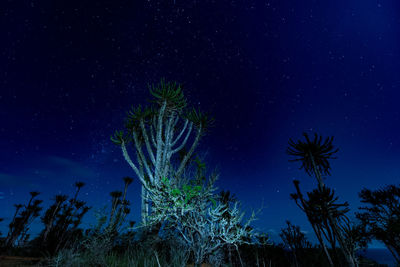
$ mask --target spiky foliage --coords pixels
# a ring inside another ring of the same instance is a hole
[[[345,215],[349,210],[347,202],[341,203],[337,203],[338,198],[339,197],[335,196],[334,190],[327,187],[325,187],[321,190],[315,189],[311,192],[307,193],[308,197],[307,206],[308,210],[310,211],[312,220],[317,223],[321,223],[327,221],[328,221],[329,217],[335,218],[339,218]]]
[[[287,149],[288,154],[295,157],[294,159],[290,159],[291,162],[301,161],[302,165],[301,165],[300,169],[304,169],[309,176],[315,175],[315,166],[318,170],[321,174],[330,175],[330,166],[329,159],[335,159],[334,154],[338,152],[338,149],[334,149],[332,142],[333,142],[333,136],[329,138],[325,138],[324,142],[322,137],[315,133],[313,141],[310,139],[307,133],[303,133],[304,138],[305,136],[306,141],[304,142],[300,140],[296,142],[289,138],[289,145]]]
[[[168,178],[163,178],[161,187],[153,187],[150,192],[148,199],[154,203],[153,213],[149,217],[149,224],[154,225],[161,223],[165,223],[165,229],[175,229],[185,241],[187,245],[193,253],[196,264],[200,264],[206,256],[213,254],[219,249],[229,245],[237,247],[241,244],[250,244],[255,236],[254,230],[249,225],[255,218],[255,212],[245,224],[241,224],[244,214],[240,210],[238,202],[232,204],[217,202],[218,196],[214,194],[215,189],[214,184],[217,178],[217,174],[212,174],[207,184],[190,185],[189,183],[177,187],[172,184]]]
[[[122,196],[122,192],[120,191],[114,191],[110,193],[110,195],[113,199],[117,199],[121,197]]]
[[[97,219],[97,225],[91,229],[88,229],[82,243],[83,247],[92,258],[93,262],[99,264],[95,266],[109,266],[106,264],[104,265],[104,257],[109,254],[118,243],[124,242],[128,243],[133,240],[127,240],[128,238],[132,239],[133,235],[133,232],[128,232],[122,235],[123,228],[124,228],[127,216],[130,212],[129,208],[130,204],[126,197],[126,189],[132,181],[132,179],[128,177],[123,178],[125,189],[124,194],[120,191],[115,191],[111,192],[112,202],[110,211],[107,215],[107,207],[105,207],[101,210],[96,211],[95,215]],[[130,226],[133,226],[135,222],[129,221]]]
[[[364,240],[362,236],[356,236],[356,234],[361,234],[358,228],[353,228],[351,223],[347,216],[349,210],[347,202],[342,203],[338,203],[338,198],[335,194],[334,190],[325,186],[321,188],[315,189],[311,192],[307,192],[308,199],[304,199],[299,188],[299,183],[297,180],[295,184],[297,192],[291,195],[292,199],[294,199],[296,203],[306,214],[309,221],[313,227],[316,234],[322,246],[324,246],[322,239],[322,236],[330,243],[335,261],[339,261],[339,257],[336,251],[336,244],[339,243],[341,249],[345,256],[355,264],[356,264],[356,256],[355,251],[363,244]],[[326,250],[328,261],[330,256]]]
[[[349,251],[354,258],[356,258],[356,252],[362,249],[366,249],[368,244],[371,240],[371,238],[368,233],[366,225],[362,223],[356,223],[352,222],[349,220],[342,220],[340,226],[343,233],[344,239],[346,243],[346,245]]]
[[[345,246],[344,249],[350,253],[350,251],[344,238],[343,228],[342,224],[350,221],[346,215],[349,210],[347,202],[337,204],[338,198],[335,194],[334,190],[325,186],[321,189],[315,189],[311,192],[307,192],[308,198],[305,209],[308,209],[311,221],[316,225],[321,228],[321,232],[331,245],[335,258],[339,259],[335,249],[337,241],[342,242],[341,246]],[[352,254],[352,258],[356,255]],[[337,239],[342,238],[342,241]]]
[[[194,108],[193,108],[183,116],[193,122],[193,125],[199,128],[200,126],[203,130],[204,135],[213,125],[215,121],[215,119],[208,114],[210,113],[203,112]]]
[[[78,195],[81,189],[86,183],[78,181],[74,184],[75,190],[74,196],[68,200],[68,195],[57,195],[53,198],[54,202],[46,211],[44,215],[41,219],[46,228],[40,233],[39,238],[42,251],[45,251],[51,255],[55,255],[60,250],[71,245],[78,237],[82,235],[82,230],[78,228],[81,223],[84,216],[90,209],[85,202],[78,199]]]
[[[296,267],[300,266],[302,254],[304,253],[304,250],[312,247],[311,243],[308,241],[303,232],[300,231],[300,227],[292,224],[290,221],[286,221],[287,227],[282,229],[281,228],[281,233],[279,235],[284,243],[285,246],[289,248],[292,253],[293,257],[293,260]]]
[[[284,243],[287,247],[294,251],[297,251],[301,249],[310,248],[312,247],[311,243],[308,241],[304,233],[301,231],[299,226],[295,225],[293,225],[290,221],[286,221],[287,226],[285,228],[281,229],[281,233],[279,235]]]
[[[321,194],[329,197],[329,193],[322,179],[322,175],[330,175],[330,165],[329,160],[336,158],[333,156],[338,150],[333,147],[333,136],[324,140],[323,140],[322,136],[314,135],[314,140],[310,140],[307,133],[302,133],[306,140],[305,142],[300,140],[295,143],[291,138],[289,141],[289,145],[287,149],[287,154],[296,158],[288,160],[291,161],[300,161],[301,163],[300,169],[304,169],[307,174],[316,178],[318,183],[318,189],[314,194]],[[356,266],[356,259],[351,254],[350,250],[348,249],[341,230],[340,224],[334,214],[329,211],[327,213],[329,227],[325,228],[332,230],[331,236],[334,243],[334,238],[338,240],[341,249],[349,266]],[[313,218],[309,216],[309,220]]]
[[[124,132],[121,130],[116,130],[112,136],[111,135],[110,140],[116,145],[121,145],[123,144],[125,139],[126,139],[128,138],[124,137]]]
[[[172,177],[173,183],[178,184],[180,179],[183,179],[183,174],[187,166],[193,158],[194,152],[198,145],[201,138],[211,125],[213,120],[205,113],[192,109],[185,112],[186,102],[181,85],[174,82],[166,82],[163,78],[158,84],[149,86],[152,97],[150,101],[153,105],[149,107],[134,106],[127,114],[124,130],[115,131],[111,139],[113,143],[121,147],[122,152],[125,159],[134,171],[142,186],[142,221],[144,224],[151,210],[151,202],[144,201],[151,187],[160,185],[162,177]],[[128,144],[133,146],[135,158],[132,158],[128,150]],[[193,138],[190,136],[194,133]]]
[[[186,100],[183,93],[182,86],[174,82],[166,82],[163,77],[160,82],[156,85],[153,84],[149,87],[150,93],[156,98],[152,101],[161,106],[165,103],[167,104],[166,106],[167,110],[171,110],[177,111],[181,110],[186,107]]]
[[[78,181],[79,182],[75,182],[75,184],[74,184],[77,189],[83,188],[82,187],[86,184],[84,182]]]
[[[5,218],[0,218],[0,222],[2,222],[4,219]],[[1,237],[1,233],[0,231],[0,235]],[[1,242],[0,245],[1,247]]]
[[[32,199],[39,195],[40,193],[41,192],[34,191],[29,193],[31,195],[31,199]]]
[[[322,221],[315,217],[312,206],[311,208],[308,201],[308,200],[304,198],[303,194],[301,192],[300,187],[300,183],[298,180],[294,180],[293,183],[296,189],[296,193],[290,194],[291,198],[295,201],[296,205],[306,214],[307,218],[310,223],[319,242],[324,252],[329,263],[332,267],[334,266],[332,258],[323,238],[324,233],[323,232],[323,226],[318,222]]]
[[[384,243],[386,247],[390,250],[396,260],[400,265],[400,186],[390,185],[387,187],[373,191],[365,188],[360,193],[361,202],[368,205],[359,209],[365,212],[357,213],[357,216],[367,228],[369,235]]]
[[[42,209],[40,206],[43,200],[35,200],[33,199],[41,193],[34,191],[30,193],[31,197],[26,206],[21,204],[15,205],[16,210],[11,223],[9,225],[9,231],[7,236],[5,240],[5,247],[12,247],[16,245],[16,241],[20,245],[24,244],[28,240],[29,236],[27,233],[32,222],[39,216]],[[24,207],[22,211],[19,210]]]
[[[126,199],[128,186],[132,183],[133,179],[129,177],[123,177],[124,185],[124,194],[120,191],[114,191],[110,193],[112,200],[112,204],[110,217],[108,226],[105,228],[107,232],[112,233],[115,237],[119,235],[119,231],[125,222],[125,218],[130,212],[130,202]]]
[[[128,186],[133,182],[133,178],[129,177],[124,177],[123,180],[126,186]]]
[[[139,104],[137,107],[133,107],[133,105],[126,115],[125,122],[126,136],[124,136],[125,142],[138,142],[139,144],[143,144],[145,136],[141,130],[141,123],[146,124],[151,121],[153,117],[157,115],[157,111],[153,106],[147,107],[143,107]]]

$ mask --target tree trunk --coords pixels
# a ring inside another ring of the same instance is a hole
[[[385,244],[386,246],[389,250],[395,259],[398,264],[400,264],[400,259],[395,251],[394,251],[393,247],[387,244]]]
[[[296,190],[296,191],[299,196],[300,200],[302,204],[303,210],[306,214],[307,218],[309,221],[324,252],[326,256],[331,267],[335,267],[334,266],[332,259],[326,246],[322,236],[320,230],[315,223],[313,223],[310,216],[308,211],[303,207],[306,207],[306,204],[303,197],[302,196],[299,184],[295,183],[294,183]]]
[[[350,254],[344,242],[344,240],[340,230],[337,223],[337,220],[334,218],[328,213],[328,218],[334,232],[336,236],[343,254],[344,254],[346,260],[349,267],[356,267],[356,263],[354,259]],[[325,186],[322,179],[322,176],[317,167],[313,157],[312,153],[308,153],[311,159],[313,165],[314,173],[317,179],[319,186],[320,191]]]
[[[322,237],[315,225],[312,224],[313,229],[317,236],[317,238],[319,241],[322,247],[324,252],[327,257],[329,263],[331,267],[334,267],[334,265],[331,257],[328,250]]]
[[[141,196],[141,216],[142,222],[145,226],[147,219],[147,210],[148,204],[146,202],[147,192],[145,188],[142,183]]]

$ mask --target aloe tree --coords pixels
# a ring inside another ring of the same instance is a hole
[[[287,149],[287,153],[295,158],[288,161],[300,161],[302,164],[300,168],[305,170],[308,175],[315,177],[318,183],[318,190],[323,193],[325,186],[322,175],[330,175],[330,159],[335,159],[334,154],[338,152],[338,149],[335,149],[332,143],[333,141],[333,137],[327,138],[323,141],[322,136],[315,135],[312,141],[306,133],[302,133],[306,140],[305,142],[300,140],[295,143],[291,138],[289,141],[289,146]],[[345,257],[348,265],[352,267],[357,265],[357,263],[346,243],[340,226],[336,217],[332,213],[331,211],[327,210],[327,217],[332,230],[332,234],[336,238]]]
[[[205,133],[213,121],[208,115],[193,108],[187,110],[187,101],[183,93],[181,85],[174,82],[167,82],[163,79],[156,85],[148,86],[153,99],[149,102],[153,105],[145,107],[139,106],[131,108],[127,115],[124,129],[116,131],[111,139],[114,143],[120,147],[124,158],[133,170],[141,183],[142,187],[142,207],[141,211],[142,223],[146,224],[146,219],[150,212],[150,203],[146,201],[148,198],[149,191],[152,187],[160,185],[162,177],[170,177],[173,183],[178,183],[183,174],[188,163],[198,145],[201,138]],[[135,157],[133,158],[128,151],[129,145],[132,145]]]
[[[74,195],[69,200],[67,195],[56,195],[54,199],[54,203],[49,207],[41,218],[42,222],[45,226],[44,230],[40,233],[39,238],[42,248],[52,255],[69,245],[76,237],[80,235],[82,230],[78,228],[81,223],[84,216],[90,209],[85,202],[78,199],[78,195],[81,189],[86,183],[78,181],[73,185],[76,189]]]
[[[39,206],[43,200],[33,199],[41,193],[34,191],[30,193],[31,197],[30,198],[27,205],[20,204],[16,205],[15,204],[16,210],[11,223],[9,225],[9,231],[7,236],[5,240],[5,247],[13,247],[19,239],[19,243],[23,243],[27,240],[29,236],[27,233],[29,229],[30,224],[39,216],[42,209],[43,208]],[[25,208],[21,211],[20,210],[21,208]]]
[[[400,186],[390,185],[384,188],[373,190],[364,188],[359,194],[362,203],[368,205],[360,208],[364,212],[357,213],[357,217],[361,220],[362,224],[367,228],[367,233],[372,237],[384,243],[385,245],[392,254],[398,264],[400,264]]]
[[[335,266],[334,265],[332,258],[324,241],[323,236],[323,231],[322,227],[318,222],[314,216],[316,212],[313,212],[313,206],[309,204],[309,202],[304,198],[299,186],[300,182],[298,180],[294,180],[293,182],[295,186],[296,190],[296,193],[292,194],[291,193],[291,197],[295,202],[300,209],[306,214],[307,218],[308,219],[321,246],[324,252],[331,267]]]
[[[4,219],[5,218],[0,218],[0,222],[2,222]],[[1,231],[0,233],[0,238],[1,236]],[[0,243],[0,245],[1,245],[1,244]]]
[[[304,169],[306,173],[310,176],[315,176],[318,182],[319,188],[323,188],[324,184],[321,174],[330,175],[330,166],[329,159],[336,159],[333,155],[338,152],[338,149],[334,149],[332,142],[334,137],[326,138],[322,144],[322,136],[315,135],[314,140],[311,141],[307,133],[302,133],[306,140],[306,143],[300,140],[296,142],[289,138],[289,145],[287,149],[287,153],[296,158],[288,160],[291,162],[295,162],[300,161],[302,164],[300,169]]]
[[[312,247],[310,242],[307,239],[303,232],[300,231],[300,227],[292,224],[290,221],[286,221],[287,227],[282,229],[281,228],[281,233],[279,235],[284,243],[284,245],[288,247],[292,253],[295,267],[299,267],[300,265],[302,253],[304,252],[304,250]]]

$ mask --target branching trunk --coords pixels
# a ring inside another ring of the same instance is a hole
[[[340,247],[349,267],[356,267],[357,263],[355,259],[351,254],[345,243],[342,232],[341,231],[338,225],[337,219],[332,217],[332,216],[328,211],[328,216],[329,222],[332,228],[333,232],[337,239],[339,243]],[[317,180],[319,185],[319,189],[321,190],[325,186],[322,179],[322,176],[314,160],[312,153],[310,151],[309,155],[311,159],[313,165],[313,169]]]
[[[302,206],[298,205],[306,214],[307,218],[308,219],[321,246],[324,252],[331,267],[335,267],[334,266],[332,259],[325,243],[322,236],[322,231],[320,227],[314,223],[307,209],[307,205],[303,197],[298,183],[294,183],[296,189],[297,195],[298,195],[301,202]]]
[[[178,114],[171,113],[166,117],[166,103],[160,108],[159,112],[154,119],[156,128],[154,133],[154,123],[151,123],[147,128],[143,120],[140,121],[140,129],[146,149],[146,154],[142,149],[142,144],[138,137],[137,133],[133,132],[134,148],[136,152],[138,168],[131,159],[126,148],[126,144],[122,141],[121,148],[125,159],[137,175],[142,185],[142,203],[141,214],[143,223],[147,222],[146,218],[150,213],[150,204],[144,199],[148,199],[148,192],[151,186],[160,186],[161,177],[167,177],[173,169],[169,166],[172,166],[171,157],[184,148],[188,141],[194,124],[186,119],[182,129],[176,138],[174,135],[175,127],[178,121]],[[202,127],[199,126],[195,137],[190,149],[178,166],[178,171],[173,173],[175,173],[174,178],[179,178],[182,174],[195,150],[201,137]],[[180,144],[178,141],[186,132],[185,137]],[[147,180],[145,176],[149,177]]]

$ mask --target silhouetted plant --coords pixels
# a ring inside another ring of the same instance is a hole
[[[295,157],[295,159],[288,160],[291,162],[301,161],[302,164],[300,168],[305,170],[307,174],[311,176],[315,175],[321,189],[324,184],[322,180],[321,174],[330,175],[330,166],[329,159],[335,159],[334,154],[338,152],[338,149],[334,149],[332,142],[334,137],[326,138],[322,144],[322,137],[315,133],[314,140],[310,140],[307,133],[303,133],[303,135],[306,139],[306,142],[299,141],[295,142],[291,139],[289,139],[289,145],[287,149],[288,154]]]
[[[0,222],[2,222],[4,219],[5,218],[0,218]],[[0,231],[0,237],[2,235]],[[0,245],[1,247],[1,243]]]
[[[329,193],[325,187],[322,176],[322,174],[326,175],[330,175],[330,166],[329,159],[336,159],[332,156],[339,150],[333,148],[333,137],[327,138],[322,143],[322,137],[315,134],[314,140],[310,140],[307,133],[302,133],[306,140],[305,142],[301,141],[295,142],[291,139],[289,141],[289,145],[287,149],[287,153],[295,158],[288,161],[301,161],[302,164],[300,169],[304,168],[307,174],[311,176],[314,175],[318,183],[318,190],[313,193],[315,194],[319,194],[328,198],[324,200],[329,200]],[[357,265],[357,260],[353,256],[345,241],[341,227],[339,224],[337,214],[331,213],[336,210],[324,209],[325,213],[320,216],[327,216],[325,231],[321,231],[328,237],[330,242],[338,242],[341,250],[349,267],[353,267]],[[327,203],[324,204],[321,201],[319,204],[323,204],[321,207],[328,208]],[[308,220],[312,219],[312,214],[308,214]],[[335,245],[331,248],[335,249]],[[309,208],[309,206],[304,208]]]
[[[281,228],[281,233],[279,235],[284,243],[286,247],[288,247],[292,253],[295,267],[303,266],[305,265],[301,265],[301,259],[304,253],[304,250],[312,247],[311,243],[308,241],[304,234],[300,231],[300,227],[292,224],[291,223],[290,221],[286,221],[287,227],[282,229]]]
[[[28,240],[29,236],[27,233],[29,231],[29,227],[35,218],[39,216],[39,212],[43,209],[39,206],[42,202],[42,200],[35,200],[33,199],[41,193],[34,191],[30,193],[31,197],[26,206],[21,204],[15,205],[16,209],[12,221],[9,225],[9,231],[4,243],[6,247],[11,247],[15,246],[18,241],[18,245],[22,245]],[[19,210],[25,208],[21,211]]]
[[[120,191],[115,191],[110,193],[110,194],[112,198],[112,208],[108,227],[110,231],[114,231],[118,232],[120,228],[125,221],[126,216],[130,213],[129,202],[126,198],[127,190],[128,186],[133,182],[133,178],[128,177],[124,177],[123,179],[124,183],[124,194]]]
[[[368,206],[359,208],[365,212],[357,213],[357,216],[367,228],[369,235],[384,243],[396,260],[399,265],[400,263],[400,186],[390,185],[384,188],[373,191],[364,188],[359,194],[362,203],[368,204]]]
[[[346,244],[347,247],[355,259],[356,257],[356,252],[362,249],[366,249],[368,244],[371,240],[370,236],[367,232],[366,225],[362,223],[354,223],[347,219],[347,217],[343,217],[342,219],[342,223],[339,225],[341,226],[344,237]]]
[[[41,219],[43,224],[45,225],[45,229],[39,234],[39,242],[41,245],[43,250],[46,251],[52,255],[56,254],[59,250],[68,246],[69,245],[82,235],[82,230],[78,228],[82,221],[83,216],[90,210],[90,207],[86,206],[84,202],[77,199],[79,193],[81,189],[85,184],[82,182],[76,182],[74,185],[76,189],[74,197],[68,200],[68,195],[56,195],[54,199],[54,203],[47,209],[44,215]]]
[[[97,224],[94,228],[87,231],[84,243],[84,248],[90,252],[94,259],[101,261],[100,254],[106,254],[112,250],[118,243],[129,241],[127,238],[133,237],[133,233],[129,230],[125,235],[121,235],[121,229],[125,222],[126,217],[130,212],[129,206],[130,204],[128,200],[126,200],[127,187],[133,182],[132,178],[125,177],[123,178],[124,184],[124,194],[120,191],[114,191],[110,193],[112,200],[110,215],[106,214],[105,210],[96,213],[97,220]],[[133,227],[135,222],[131,221],[128,224]]]
[[[296,189],[296,193],[291,194],[291,198],[295,201],[296,205],[306,214],[307,218],[311,225],[321,246],[326,256],[329,263],[332,267],[334,266],[332,258],[324,241],[323,236],[323,232],[322,225],[318,224],[318,222],[315,217],[314,219],[314,214],[309,205],[308,201],[304,198],[299,186],[300,182],[298,180],[294,180],[293,182]]]

